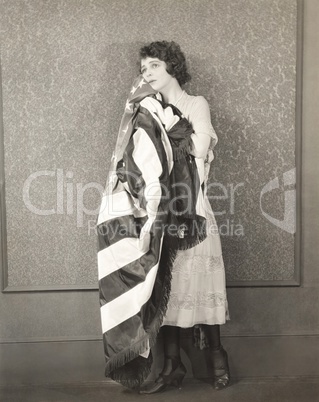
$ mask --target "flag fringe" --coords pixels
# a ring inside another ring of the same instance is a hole
[[[147,334],[138,342],[114,356],[106,363],[105,376],[109,377],[125,386],[133,389],[139,387],[146,379],[150,373],[153,359],[151,351],[147,359],[139,355],[149,348],[147,347],[152,347],[156,344],[157,336],[166,313],[170,294],[173,264],[176,257],[177,251],[167,246],[168,239],[164,236],[158,275],[163,276],[162,295],[161,300],[151,324],[146,330]]]

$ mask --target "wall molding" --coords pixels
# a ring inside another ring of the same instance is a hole
[[[12,338],[8,339],[4,338],[0,339],[0,344],[25,344],[50,343],[54,342],[59,343],[64,342],[102,342],[102,336],[95,335],[97,336],[82,336],[76,337],[72,336],[68,337],[50,337],[18,338]],[[308,333],[309,331],[296,331],[289,333],[283,333],[261,334],[251,334],[247,333],[237,334],[228,334],[222,335],[222,339],[235,338],[271,338],[294,337],[319,337],[319,332]],[[192,336],[191,330],[187,329],[182,331],[181,336],[182,339],[191,340]],[[159,339],[161,339],[161,334],[159,334]]]
[[[8,285],[8,272],[4,270],[3,277],[3,287],[2,292],[5,293],[37,292],[60,291],[75,291],[81,290],[85,291],[88,290],[92,290],[97,291],[99,286],[95,285],[82,285],[78,284],[72,285],[40,285],[16,286],[12,286]],[[4,264],[7,265],[7,262]],[[98,283],[98,278],[97,281]]]
[[[108,382],[104,375],[104,353],[102,340],[87,340],[5,343],[0,343],[0,386],[9,386],[37,384],[98,383]],[[285,379],[295,377],[317,378],[319,374],[319,334],[310,334],[306,335],[246,336],[223,336],[223,345],[228,352],[232,378],[241,378],[253,381],[264,381],[268,378],[274,378]],[[207,352],[194,349],[191,337],[186,336],[181,338],[182,358],[187,368],[187,378],[193,378],[193,372],[196,378],[206,378],[210,375],[206,365]],[[150,379],[154,378],[161,369],[163,355],[162,350],[162,341],[160,338],[154,349],[154,363]]]

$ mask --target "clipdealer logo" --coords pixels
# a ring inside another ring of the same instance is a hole
[[[61,215],[65,214],[68,215],[76,214],[77,223],[77,227],[83,227],[85,216],[90,215],[96,217],[100,210],[100,204],[91,209],[84,205],[84,196],[86,192],[97,191],[101,200],[103,196],[104,188],[101,184],[96,182],[82,183],[73,183],[73,171],[68,171],[64,173],[63,169],[59,169],[53,170],[43,170],[31,173],[25,181],[23,187],[23,200],[26,207],[34,214],[45,216],[56,214]],[[286,189],[284,193],[284,218],[281,220],[272,216],[263,209],[262,201],[264,196],[274,190],[280,189],[279,178],[277,177],[269,181],[261,190],[259,198],[260,211],[265,218],[271,223],[277,227],[291,234],[295,233],[296,227],[296,189],[291,187],[296,183],[295,168],[283,173],[283,182]],[[214,215],[227,215],[227,212],[233,218],[235,214],[236,194],[238,188],[244,187],[244,183],[241,183],[224,185],[220,183],[209,183],[206,192],[207,197],[213,204],[218,200],[223,203],[224,209],[218,211],[214,211]],[[47,177],[56,181],[56,199],[52,209],[47,209],[39,208],[31,202],[30,191],[35,181],[43,177]],[[223,236],[244,236],[244,228],[240,221],[227,219],[225,222],[219,222],[218,229],[219,234]],[[95,230],[95,219],[87,222],[89,231]],[[115,215],[119,212],[119,205],[109,206]],[[153,190],[154,182],[148,190],[154,199],[155,194]],[[168,189],[164,189],[166,196],[169,192]],[[218,227],[214,223],[214,233]],[[219,195],[216,195],[216,189],[219,190]]]
[[[84,215],[97,215],[99,211],[99,207],[92,209],[87,208],[84,204],[84,195],[86,191],[94,189],[97,190],[101,198],[104,189],[102,185],[96,182],[90,182],[83,185],[83,183],[76,183],[75,188],[76,193],[74,196],[74,182],[68,182],[68,179],[73,179],[73,172],[67,171],[65,175],[63,169],[58,169],[54,170],[43,170],[35,172],[29,175],[25,181],[23,187],[23,200],[26,207],[34,214],[45,216],[56,214],[61,215],[65,214],[70,215],[74,214],[74,201],[76,207],[77,227],[83,227]],[[41,209],[31,203],[30,194],[30,190],[32,185],[35,181],[43,176],[52,178],[56,180],[56,203],[53,209]],[[64,202],[66,196],[66,203]]]

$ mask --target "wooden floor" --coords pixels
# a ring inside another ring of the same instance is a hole
[[[200,381],[190,380],[184,381],[182,391],[175,388],[169,388],[162,393],[147,396],[138,394],[115,383],[103,383],[52,385],[30,386],[31,385],[20,386],[0,387],[0,402],[108,402],[130,402],[145,401],[160,402],[158,401],[173,402],[179,401],[184,402],[211,402],[215,401],[222,402],[319,402],[319,387],[318,378],[299,378],[252,380],[233,380],[230,387],[222,391],[215,391],[209,383]]]

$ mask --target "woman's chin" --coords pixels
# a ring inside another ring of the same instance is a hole
[[[150,82],[149,84],[152,88],[153,90],[158,91],[158,89],[156,83],[157,82]]]

